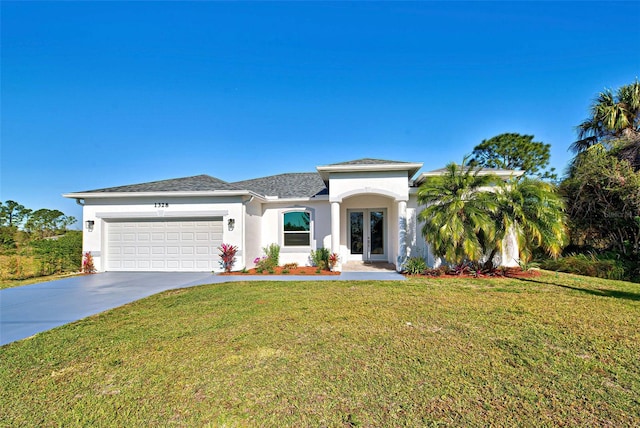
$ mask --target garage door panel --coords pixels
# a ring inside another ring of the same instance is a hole
[[[206,232],[199,232],[195,234],[195,240],[198,241],[210,241],[211,239],[211,234]]]
[[[196,263],[196,267],[199,269],[207,269],[208,267],[208,266],[207,262],[201,260],[197,260]]]
[[[150,271],[211,271],[219,267],[219,258],[217,248],[221,245],[223,236],[223,225],[222,218],[208,221],[161,221],[155,220],[115,221],[107,223],[106,236],[107,247],[106,256],[107,270]]]

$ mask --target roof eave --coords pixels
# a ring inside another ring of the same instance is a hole
[[[329,174],[333,172],[365,172],[388,171],[407,171],[410,180],[422,167],[423,163],[404,163],[402,164],[376,164],[354,165],[330,165],[318,166],[316,169],[324,181],[327,182],[329,178]]]
[[[88,192],[66,193],[61,196],[74,199],[96,199],[119,198],[159,197],[213,197],[236,196],[251,196],[262,200],[266,199],[263,196],[251,191],[245,190],[216,190],[212,191],[164,191],[142,192]]]
[[[524,171],[518,170],[501,170],[497,171],[487,170],[480,170],[477,174],[481,176],[490,175],[494,175],[502,179],[508,179],[514,177],[519,177],[524,175]],[[414,181],[413,186],[419,186],[426,178],[440,176],[444,175],[447,172],[443,170],[437,170],[435,171],[425,172],[419,175]]]
[[[264,199],[264,202],[269,203],[293,203],[302,202],[325,201],[329,201],[329,195],[317,195],[319,196],[303,197],[286,197],[282,198],[275,196],[269,196]]]

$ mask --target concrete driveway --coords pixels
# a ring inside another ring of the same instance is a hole
[[[59,280],[0,290],[0,346],[83,318],[169,289],[205,284],[213,282],[214,275],[210,273],[157,273],[129,272],[109,272],[93,275],[77,276]]]
[[[381,273],[371,272],[344,272],[338,276],[224,276],[204,272],[200,273],[134,272],[107,272],[98,274],[72,277],[64,279],[30,285],[0,290],[0,345],[29,337],[33,335],[140,299],[166,290],[189,287],[199,285],[234,281],[269,280],[291,281],[310,280],[403,280],[404,277],[394,272]]]

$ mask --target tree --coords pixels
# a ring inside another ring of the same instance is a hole
[[[426,241],[430,243],[433,254],[457,265],[465,260],[479,260],[484,254],[486,247],[485,242],[494,240],[495,234],[495,222],[492,216],[497,208],[496,202],[489,192],[483,191],[483,188],[494,186],[499,182],[495,175],[486,175],[480,174],[481,169],[470,165],[461,166],[451,162],[446,167],[446,174],[427,178],[417,191],[418,202],[426,206],[418,215],[419,220],[423,222],[422,233]]]
[[[620,87],[614,95],[612,89],[606,89],[597,96],[590,108],[590,116],[577,127],[579,140],[573,143],[571,147],[574,152],[579,153],[598,143],[602,143],[606,146],[610,146],[612,142],[619,141],[629,142],[633,141],[640,142],[640,82],[636,79],[634,83]]]
[[[589,246],[600,249],[612,249],[624,255],[640,254],[640,171],[634,171],[629,162],[613,155],[601,144],[595,144],[576,156],[567,179],[561,185],[561,189],[567,200],[569,217],[572,230],[572,243],[579,246]]]
[[[62,212],[58,210],[40,209],[33,212],[25,224],[25,228],[27,231],[35,233],[41,237],[50,237],[65,230],[71,224],[75,223],[76,219],[71,216],[67,216]]]
[[[557,176],[554,172],[554,168],[544,171],[548,167],[550,156],[550,145],[540,142],[533,141],[534,135],[523,135],[516,133],[504,133],[481,142],[473,149],[471,163],[486,168],[495,168],[517,170],[524,171],[525,176],[536,177],[543,179],[556,180]]]
[[[555,185],[539,180],[526,177],[520,180],[511,180],[502,183],[494,193],[498,203],[496,222],[498,231],[494,245],[496,249],[500,250],[507,233],[512,232],[518,244],[520,259],[529,260],[532,256],[535,249],[541,249],[550,256],[557,258],[568,241],[568,231],[566,226],[565,207],[564,202],[557,190]],[[492,261],[494,251],[487,261]]]
[[[5,226],[13,227],[13,226],[17,227],[28,217],[32,210],[26,208],[22,205],[16,202],[8,199],[5,203],[0,203],[0,225]]]
[[[529,259],[534,249],[541,248],[554,257],[559,255],[567,240],[563,201],[552,184],[529,178],[504,182],[494,175],[482,173],[482,169],[476,166],[448,164],[445,175],[427,178],[418,191],[418,202],[427,206],[419,213],[418,218],[424,222],[422,233],[431,246],[434,254],[456,264],[466,260],[479,261],[485,258],[485,269],[493,270],[493,259],[502,248],[508,234],[512,233],[518,242],[521,259]]]

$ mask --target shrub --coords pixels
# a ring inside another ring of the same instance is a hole
[[[327,270],[329,267],[329,261],[330,253],[329,249],[325,248],[320,248],[316,251],[312,250],[310,254],[310,258],[313,265],[314,266],[321,270]]]
[[[16,226],[0,226],[0,248],[5,249],[14,249],[16,246],[15,237],[18,230]]]
[[[438,268],[429,268],[424,270],[423,273],[424,275],[434,277],[438,277],[445,273],[446,269],[442,267]]]
[[[86,274],[92,274],[96,272],[96,269],[94,263],[92,254],[90,252],[86,252],[83,259],[82,266],[82,272]]]
[[[82,265],[82,232],[78,231],[71,231],[56,239],[44,239],[33,242],[34,254],[40,265],[39,268],[39,275],[49,275],[57,273],[70,272],[77,272]]]
[[[623,262],[619,260],[603,256],[599,256],[593,253],[587,254],[575,254],[559,258],[555,260],[551,259],[543,261],[540,266],[544,269],[602,278],[607,279],[625,279],[625,267]]]
[[[279,261],[280,247],[278,244],[273,243],[268,246],[264,248],[263,249],[264,254],[265,252],[266,258],[270,260],[270,265],[271,267],[275,267],[279,265]]]
[[[24,271],[23,266],[20,260],[20,257],[14,255],[10,257],[9,256],[6,267],[6,271],[8,275],[5,275],[9,278],[20,279],[24,276]]]
[[[330,269],[333,270],[339,261],[339,255],[336,253],[331,253],[329,256],[328,260],[328,264]]]
[[[414,256],[409,258],[403,265],[402,268],[405,272],[411,275],[418,275],[423,273],[427,268],[426,262],[423,258],[418,256]]]
[[[236,255],[238,248],[230,244],[223,244],[218,248],[220,251],[220,264],[225,272],[230,273],[236,260]]]
[[[264,271],[271,271],[274,269],[275,265],[273,265],[273,261],[266,256],[262,256],[255,259],[254,260],[255,268],[258,273],[262,273]]]
[[[521,260],[517,260],[517,262],[521,270],[524,272],[530,271],[531,269],[538,268],[540,267],[540,263],[532,261],[528,261],[524,259],[519,259]]]
[[[463,275],[478,276],[481,272],[481,268],[478,263],[467,261],[450,267],[447,273],[450,275]],[[495,269],[491,269],[492,272]]]
[[[298,267],[298,263],[292,262],[294,263],[288,263],[283,265],[283,268],[287,270],[297,269],[296,268]]]

